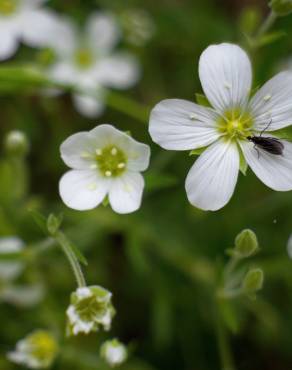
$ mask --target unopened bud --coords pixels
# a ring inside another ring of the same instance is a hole
[[[285,16],[291,13],[292,11],[292,0],[271,0],[269,4],[270,7],[276,15],[281,16]]]
[[[13,130],[8,133],[5,138],[4,142],[5,148],[7,152],[9,155],[18,156],[24,156],[28,153],[29,149],[29,142],[26,135],[21,131],[15,130]]]
[[[258,268],[251,268],[247,273],[244,278],[242,285],[242,287],[245,293],[249,294],[253,294],[257,292],[262,289],[264,280],[264,274],[262,269]]]
[[[248,229],[244,230],[238,234],[235,240],[235,246],[234,251],[237,256],[241,258],[247,258],[255,254],[258,250],[258,243],[257,238],[255,234],[252,230]]]

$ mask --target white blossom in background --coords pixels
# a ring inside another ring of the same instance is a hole
[[[15,351],[9,352],[7,356],[9,360],[17,364],[23,365],[29,368],[34,369],[41,369],[50,367],[54,361],[58,353],[58,345],[54,337],[50,332],[43,330],[36,330],[18,342],[17,342]]]
[[[292,259],[292,234],[291,234],[288,240],[287,247],[287,252],[290,259]]]
[[[138,142],[128,135],[107,124],[102,124],[88,132],[80,132],[69,137],[61,146],[61,156],[63,160],[72,170],[66,173],[60,180],[59,189],[62,200],[69,207],[78,210],[89,210],[96,207],[108,196],[109,203],[115,212],[124,214],[136,211],[140,207],[141,203],[144,186],[144,179],[140,172],[144,171],[148,168],[150,157],[150,150],[149,146]]]
[[[140,69],[136,59],[128,53],[114,50],[121,36],[120,30],[115,19],[112,15],[103,13],[94,13],[89,19],[83,32],[80,32],[75,25],[64,19],[63,26],[63,30],[61,35],[52,37],[51,46],[55,51],[56,54],[54,63],[48,69],[48,74],[51,79],[56,82],[73,86],[78,89],[78,92],[73,94],[73,101],[76,108],[80,113],[90,118],[100,115],[104,109],[106,97],[107,88],[126,89],[133,86],[138,80],[140,76]],[[63,47],[60,47],[60,39],[63,43]]]
[[[162,147],[171,150],[184,150],[205,149],[191,169],[186,180],[186,191],[190,203],[203,210],[217,210],[226,205],[232,196],[237,181],[240,165],[244,162],[248,164],[259,179],[267,186],[278,191],[287,191],[292,189],[292,143],[281,139],[284,146],[282,155],[271,154],[250,142],[247,138],[254,135],[259,135],[264,131],[276,131],[292,124],[292,73],[287,71],[278,74],[270,80],[250,98],[252,79],[251,63],[246,53],[236,45],[224,43],[210,46],[202,53],[199,63],[199,75],[204,92],[212,108],[205,107],[188,101],[176,99],[165,100],[156,105],[151,114],[149,131],[152,139]]]
[[[67,331],[67,335],[77,335],[80,333],[86,334],[97,331],[101,328],[105,330],[109,330],[111,326],[111,322],[115,312],[111,302],[112,294],[107,290],[99,286],[80,287],[74,292],[71,295],[70,305],[66,311],[68,320]]]
[[[11,280],[15,279],[22,273],[24,266],[23,262],[18,260],[14,261],[10,259],[11,260],[0,260],[0,280]],[[19,238],[15,236],[5,237],[0,238],[0,254],[10,254],[17,253],[22,251],[24,247],[24,242]]]
[[[125,362],[127,358],[128,355],[126,346],[118,340],[116,339],[111,339],[113,340],[108,340],[102,344],[100,351],[100,355],[109,366],[114,367],[118,366]]]
[[[32,47],[43,47],[48,44],[56,27],[57,17],[52,11],[42,7],[46,0],[0,0],[0,60],[6,60],[15,54],[21,41]]]

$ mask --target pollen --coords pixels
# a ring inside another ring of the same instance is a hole
[[[117,167],[120,169],[126,168],[125,167],[125,163],[121,162],[122,163],[119,163]]]
[[[114,156],[116,156],[118,152],[117,149],[118,148],[113,147],[111,150],[111,154]]]
[[[268,94],[264,96],[263,100],[266,102],[267,102],[271,99],[272,95],[270,94]]]
[[[128,155],[126,156],[123,150],[118,147],[119,146],[114,145],[110,145],[105,147],[96,149],[95,154],[96,152],[95,162],[92,166],[92,169],[98,169],[102,175],[106,177],[115,177],[119,176],[126,170],[127,160]]]

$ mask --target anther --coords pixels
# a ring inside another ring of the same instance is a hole
[[[118,169],[122,169],[125,168],[125,164],[126,163],[122,162],[117,165]]]
[[[112,176],[112,172],[108,170],[106,171],[105,172],[105,176],[107,177],[111,177]]]
[[[117,148],[114,147],[111,149],[111,153],[113,156],[117,155],[118,151],[117,152]]]
[[[102,153],[102,149],[99,149],[99,148],[95,150],[96,155],[100,156]]]

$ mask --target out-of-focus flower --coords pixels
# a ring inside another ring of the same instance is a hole
[[[269,5],[275,14],[279,16],[284,16],[289,15],[292,11],[292,0],[271,0],[269,4]]]
[[[113,339],[107,341],[103,343],[100,350],[100,354],[102,358],[106,361],[106,363],[112,367],[118,366],[127,360],[127,349],[125,345],[118,340],[117,339]]]
[[[2,285],[0,291],[0,302],[4,302],[23,308],[29,308],[36,305],[43,299],[44,295],[44,289],[42,285],[38,284],[24,285],[6,284]]]
[[[5,138],[4,143],[6,151],[11,155],[20,156],[24,156],[28,153],[29,149],[29,142],[27,137],[24,132],[18,130],[9,131]]]
[[[43,330],[36,330],[21,340],[16,344],[16,349],[12,352],[8,352],[8,358],[13,362],[19,364],[24,365],[32,369],[47,368],[51,366],[57,355],[58,351],[58,345],[54,337],[50,332]]]
[[[124,35],[126,40],[130,43],[137,46],[141,46],[151,39],[155,31],[155,25],[150,15],[146,10],[142,9],[127,9],[122,12],[120,16],[121,23]]]
[[[201,56],[199,64],[199,74],[203,89],[208,100],[213,108],[198,105],[187,101],[175,99],[162,101],[153,109],[150,120],[150,132],[152,139],[162,147],[171,150],[182,150],[205,149],[191,169],[186,180],[186,190],[188,198],[191,204],[204,210],[217,210],[226,205],[232,196],[237,181],[239,169],[248,165],[265,185],[277,191],[287,191],[292,189],[292,144],[286,140],[277,141],[276,137],[269,134],[269,140],[263,141],[268,136],[262,131],[274,131],[292,125],[292,72],[281,72],[270,80],[249,99],[252,78],[251,63],[246,53],[236,45],[225,43],[208,47]],[[256,145],[252,142],[253,136],[261,136],[263,145]],[[275,155],[274,149],[278,149]]]
[[[146,170],[149,164],[150,154],[150,150],[149,146],[138,142],[128,135],[107,124],[103,124],[98,126],[89,132],[80,132],[69,137],[61,146],[61,155],[64,162],[73,169],[68,172],[61,178],[59,186],[61,198],[68,207],[78,210],[88,210],[97,207],[104,199],[108,195],[110,204],[114,211],[118,213],[128,213],[136,211],[140,207],[144,186],[144,179],[140,172]]]
[[[53,37],[51,41],[51,46],[56,52],[56,60],[48,69],[48,73],[51,79],[56,82],[72,86],[78,89],[78,93],[73,93],[73,100],[77,110],[82,114],[91,118],[98,116],[103,110],[106,97],[106,88],[126,89],[134,85],[137,81],[140,75],[139,65],[134,57],[128,53],[119,51],[115,52],[113,50],[117,43],[120,37],[120,30],[113,16],[101,13],[95,13],[89,19],[85,27],[84,32],[80,34],[75,26],[68,21],[64,21],[63,28],[62,37]],[[60,47],[60,41],[65,36],[64,47]]]
[[[57,18],[55,14],[47,9],[42,8],[43,3],[47,0],[0,0],[0,60],[4,60],[10,58],[16,51],[21,40],[28,45],[34,47],[43,47],[51,40],[52,34],[56,28]]]
[[[6,260],[0,260],[0,280],[12,280],[18,277],[21,273],[24,267],[23,263],[18,260],[13,261],[9,260],[5,261]],[[6,237],[0,238],[0,254],[10,254],[21,252],[24,247],[23,241],[17,237],[12,236],[10,237]]]
[[[71,294],[71,303],[67,310],[68,325],[67,330],[68,335],[77,335],[81,333],[87,334],[91,332],[98,331],[101,327],[105,330],[110,330],[111,322],[115,312],[111,302],[112,294],[107,290],[99,286],[91,286],[79,288]]]

